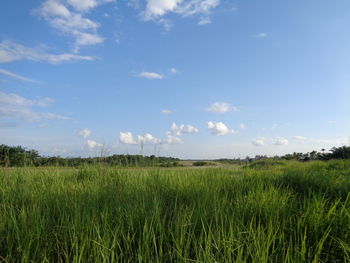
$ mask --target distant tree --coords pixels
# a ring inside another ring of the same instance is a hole
[[[343,147],[337,147],[339,148],[334,147],[330,150],[331,152],[331,158],[334,159],[350,159],[350,147],[346,146],[341,146]]]

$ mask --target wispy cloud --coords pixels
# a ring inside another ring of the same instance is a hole
[[[178,70],[175,68],[171,68],[169,69],[170,73],[174,74],[178,73]]]
[[[92,131],[92,130],[87,128],[85,129],[84,129],[78,132],[78,135],[83,138],[87,138],[91,135]]]
[[[230,112],[232,111],[237,112],[239,111],[239,108],[231,105],[230,103],[222,102],[216,102],[212,104],[207,110],[208,111],[216,113],[221,113],[219,114]]]
[[[91,9],[95,8],[100,5],[107,3],[115,2],[115,0],[67,0],[68,4],[75,8],[77,10],[82,12],[86,12],[91,10]]]
[[[68,0],[65,2],[58,0],[45,0],[40,6],[34,13],[35,13],[42,17],[54,28],[65,34],[75,38],[75,51],[78,51],[81,46],[94,45],[98,44],[104,41],[104,38],[97,34],[97,30],[100,26],[100,24],[86,17],[85,14],[92,9],[104,3],[115,2],[112,0]]]
[[[169,115],[173,113],[172,111],[167,109],[163,109],[162,111],[161,109],[161,113],[166,114],[164,115]]]
[[[304,142],[308,139],[306,137],[302,136],[293,136],[292,139],[296,141],[302,143],[306,143]]]
[[[30,100],[16,94],[0,92],[0,119],[5,119],[25,121],[33,122],[46,120],[48,119],[65,120],[70,119],[69,117],[57,114],[46,112],[42,112],[34,111],[34,107],[46,107],[54,101],[50,98],[46,98],[35,100]]]
[[[53,54],[47,53],[46,49],[42,47],[37,47],[33,48],[22,45],[8,40],[5,40],[0,43],[0,63],[7,63],[15,61],[25,60],[38,61],[42,61],[54,64],[58,64],[62,63],[78,61],[80,60],[87,61],[95,60],[95,58],[88,56],[84,56],[68,53],[57,54]]]
[[[270,129],[273,130],[277,129],[280,125],[278,124],[273,124]]]
[[[246,129],[246,125],[242,123],[240,124],[239,125],[239,126],[241,130],[245,130]]]
[[[210,130],[213,135],[223,135],[232,134],[236,134],[239,132],[231,129],[222,122],[213,122],[209,121],[207,124],[207,128]]]
[[[1,74],[17,79],[28,82],[41,84],[42,82],[28,78],[12,72],[0,68],[0,74]]]
[[[164,77],[164,76],[158,73],[152,72],[142,72],[138,74],[138,77],[142,78],[153,79],[163,79]]]
[[[201,20],[198,21],[198,25],[203,25],[210,24],[212,22],[210,17],[206,16],[199,19]]]
[[[263,32],[261,33],[260,33],[253,35],[254,38],[263,39],[263,38],[267,38],[268,36],[268,34]]]

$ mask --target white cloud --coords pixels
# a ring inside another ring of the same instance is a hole
[[[50,98],[46,98],[35,100],[30,100],[13,93],[5,93],[0,91],[0,119],[9,119],[25,121],[33,122],[36,121],[41,121],[49,119],[54,119],[63,120],[70,119],[68,117],[52,113],[44,112],[38,112],[33,110],[33,107],[45,107],[54,101]]]
[[[220,0],[190,0],[192,1],[188,1],[184,2],[184,4],[179,6],[176,12],[184,16],[198,15],[207,16],[211,13],[211,10],[220,4]]]
[[[78,51],[80,46],[93,45],[103,42],[104,38],[98,35],[96,32],[100,25],[100,24],[89,19],[84,16],[83,12],[86,12],[104,3],[113,2],[113,0],[67,0],[67,3],[60,0],[45,0],[36,12],[48,22],[53,27],[63,33],[72,36],[75,40],[75,50]],[[75,11],[72,10],[68,7],[73,7]]]
[[[43,107],[47,106],[53,102],[54,101],[50,98],[45,98],[37,100],[30,100],[20,96],[16,94],[10,93],[5,93],[0,91],[0,104],[3,105],[12,106],[10,105],[19,106],[23,106],[21,107],[28,106],[39,106]]]
[[[301,143],[303,143],[308,139],[306,137],[300,136],[293,136],[292,139],[297,141]]]
[[[203,17],[199,20],[198,25],[204,25],[212,23],[211,22],[211,18],[209,17]]]
[[[39,81],[37,81],[14,73],[0,68],[0,74],[1,74],[17,79],[28,82],[35,83],[42,83]]]
[[[152,134],[148,133],[141,135],[136,136],[136,140],[135,138],[131,132],[120,132],[119,139],[120,142],[124,144],[128,144],[132,145],[141,144],[145,145],[148,144],[176,144],[183,143],[181,139],[173,135],[169,132],[167,135],[166,139],[162,140],[153,136]]]
[[[114,2],[114,0],[67,0],[68,3],[77,10],[83,12],[89,11],[91,9],[97,7],[97,6],[105,3]]]
[[[163,114],[168,115],[174,113],[170,110],[165,109],[161,111]]]
[[[216,7],[220,4],[220,0],[191,0],[187,1],[179,0],[147,0],[146,9],[142,14],[143,19],[147,21],[150,20],[158,20],[162,17],[169,13],[175,13],[180,15],[184,17],[196,15],[199,15],[200,17],[198,24],[201,25],[207,24],[211,22],[210,17],[212,9]]]
[[[239,124],[240,129],[242,129],[242,130],[246,129],[246,128],[245,124],[241,123],[242,124]]]
[[[277,138],[273,140],[273,144],[279,146],[288,145],[289,141],[288,143],[288,140],[282,137],[277,137]]]
[[[175,74],[179,71],[175,68],[170,68],[170,72],[174,74]]]
[[[168,19],[162,18],[160,18],[156,21],[157,23],[162,25],[166,33],[167,32],[171,30],[169,29],[171,29],[173,25],[171,21]]]
[[[237,107],[235,107],[228,103],[224,102],[216,102],[212,104],[207,110],[211,112],[220,113],[220,114],[225,113],[232,111],[237,112],[239,111],[239,108]]]
[[[76,40],[76,44],[79,46],[90,45],[94,45],[103,42],[104,40],[103,38],[95,34],[86,33],[80,32],[76,32],[75,35],[77,36]]]
[[[45,51],[45,48],[40,47],[38,48],[30,48],[13,42],[11,41],[5,40],[0,43],[0,63],[5,63],[22,60],[41,61],[50,62],[48,63],[57,64],[67,62],[79,61],[80,60],[90,61],[96,59],[90,56],[82,56],[69,53],[55,54],[50,54]]]
[[[90,150],[92,150],[96,148],[104,146],[102,144],[95,142],[97,141],[91,140],[87,140],[85,143]]]
[[[191,125],[186,125],[182,124],[180,125],[176,125],[176,123],[174,123],[171,125],[170,132],[172,135],[181,136],[183,133],[190,134],[198,133],[199,130],[195,127]]]
[[[213,135],[221,135],[234,134],[238,133],[237,131],[229,129],[223,122],[213,122],[209,121],[207,124],[208,129],[210,130]]]
[[[167,137],[164,142],[167,144],[181,144],[184,142],[181,139],[181,138],[174,136],[170,134],[167,134]]]
[[[87,129],[82,129],[84,130],[79,131],[78,135],[81,137],[86,138],[90,136],[92,132],[91,130],[86,128]]]
[[[261,38],[259,39],[263,38],[267,38],[268,36],[268,34],[263,32],[261,33],[259,33],[253,36],[253,37],[257,38]]]
[[[43,3],[40,10],[41,11],[43,15],[53,15],[61,17],[68,17],[71,15],[69,10],[59,1],[51,0],[44,2]]]
[[[145,20],[149,20],[165,15],[166,13],[174,11],[177,7],[182,1],[183,0],[147,0],[146,11],[144,12],[144,16]]]
[[[261,137],[253,139],[252,144],[255,146],[263,146],[265,143],[266,139],[264,137]]]
[[[131,132],[120,132],[119,137],[119,141],[124,144],[137,144],[137,143],[134,138]]]
[[[164,77],[163,75],[153,72],[143,72],[139,73],[138,77],[150,79],[163,79]]]
[[[147,133],[143,135],[138,135],[138,141],[139,143],[148,144],[156,144],[161,142],[161,140],[148,133]]]

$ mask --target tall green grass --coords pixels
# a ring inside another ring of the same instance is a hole
[[[1,169],[0,174],[0,262],[316,262],[350,262],[350,161],[333,161],[326,163],[317,162],[307,163],[282,162],[275,165],[257,165],[243,168],[233,167],[200,169],[192,168],[152,169],[124,169],[99,166],[75,169],[61,168],[33,168]]]

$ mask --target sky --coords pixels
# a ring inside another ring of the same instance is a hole
[[[295,152],[305,152],[349,145],[350,127],[349,117],[350,111],[350,2],[346,0],[331,1],[320,0],[124,0],[2,0],[0,4],[0,144],[18,145],[37,150],[43,155],[78,156],[98,156],[103,152],[107,154],[152,154],[190,159],[241,158],[246,156],[265,155],[272,156]]]

